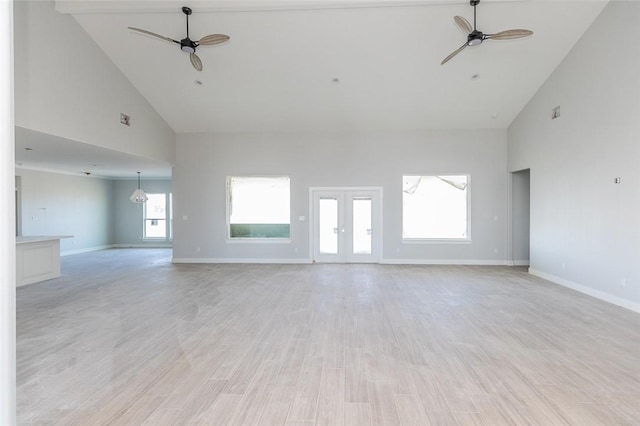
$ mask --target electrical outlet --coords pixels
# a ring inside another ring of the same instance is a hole
[[[627,286],[627,282],[626,277],[623,277],[620,281],[620,286],[625,287]]]

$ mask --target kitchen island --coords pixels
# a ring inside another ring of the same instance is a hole
[[[18,236],[16,239],[16,285],[20,286],[35,283],[61,276],[60,259],[60,239],[67,238],[72,238],[72,236]]]

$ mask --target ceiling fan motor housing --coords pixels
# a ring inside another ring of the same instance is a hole
[[[189,38],[188,37],[186,38],[181,40],[180,42],[181,46],[181,50],[188,53],[195,53],[196,48],[197,44]]]
[[[476,30],[474,30],[469,34],[467,38],[467,42],[469,46],[474,46],[478,45],[482,43],[485,37],[483,32]]]

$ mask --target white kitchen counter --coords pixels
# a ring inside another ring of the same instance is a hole
[[[72,236],[21,236],[16,238],[16,285],[21,286],[59,277],[61,273],[60,266],[60,239],[67,238],[72,238]]]

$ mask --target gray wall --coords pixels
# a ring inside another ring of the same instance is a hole
[[[57,13],[53,0],[39,1],[22,1],[14,3],[15,66],[15,125],[28,129],[147,158],[173,163],[175,152],[175,133],[71,16]],[[138,207],[117,191],[130,183],[116,183],[110,180],[38,172],[22,171],[22,235],[73,234],[74,240],[63,240],[61,250],[67,253],[117,244],[151,244],[138,239],[139,232],[132,232],[131,228],[142,227]],[[120,125],[120,112],[131,115],[133,124],[129,127]]]
[[[175,151],[175,135],[172,130],[84,30],[71,16],[56,13],[53,0],[38,1],[14,1],[15,81],[15,125],[29,129],[115,150],[172,163]],[[132,127],[120,125],[120,112],[132,116]]]
[[[165,241],[159,240],[144,240],[142,220],[143,214],[143,205],[133,203],[128,199],[137,187],[137,180],[117,180],[113,182],[114,188],[114,207],[113,209],[115,229],[113,243],[119,246],[156,246],[164,244],[170,244],[169,238]],[[147,193],[169,193],[173,190],[171,180],[148,180],[143,178],[141,188]]]
[[[145,246],[154,247],[171,245],[170,240],[142,240],[142,205],[133,203],[128,199],[137,187],[137,180],[112,180],[21,169],[16,169],[16,175],[21,181],[21,197],[22,235],[73,235],[74,239],[65,239],[61,241],[61,253],[66,254],[115,246]],[[164,192],[171,193],[171,180],[142,180],[142,189],[149,193]]]
[[[112,209],[114,202],[113,182],[105,179],[50,173],[28,170],[16,169],[16,175],[21,176],[22,204],[22,235],[73,235],[74,239],[65,239],[61,241],[61,252],[72,252],[111,245],[114,238],[114,227]]]
[[[531,169],[531,272],[640,311],[640,130],[640,49],[628,43],[637,38],[637,29],[640,24],[640,2],[617,1],[609,3],[595,22],[509,128],[508,170]],[[551,109],[561,105],[561,117],[551,121]],[[614,184],[615,177],[621,177],[621,184]]]
[[[512,259],[515,265],[529,265],[530,249],[530,170],[526,170],[512,173]]]
[[[507,180],[506,163],[506,130],[479,130],[475,131],[435,131],[362,134],[180,134],[177,138],[176,165],[173,172],[175,224],[174,258],[207,260],[222,259],[309,259],[309,223],[297,221],[298,216],[309,217],[309,187],[336,186],[376,186],[384,188],[383,218],[384,236],[383,259],[393,261],[415,261],[448,260],[456,262],[504,263],[506,259]],[[403,244],[401,240],[401,174],[440,174],[445,173],[471,173],[471,244]],[[227,175],[289,175],[291,179],[291,244],[246,244],[226,242],[226,204],[225,180]]]

